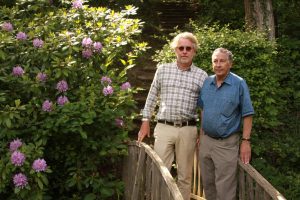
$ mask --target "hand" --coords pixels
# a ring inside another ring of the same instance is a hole
[[[251,157],[251,143],[248,141],[242,141],[241,145],[240,146],[240,157],[241,161],[245,164],[249,164]]]
[[[138,135],[138,142],[142,142],[145,136],[151,137],[150,136],[150,122],[148,121],[143,121],[139,132]]]

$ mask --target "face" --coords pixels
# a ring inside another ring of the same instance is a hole
[[[229,61],[228,56],[226,53],[217,52],[212,55],[212,64],[213,70],[215,74],[218,79],[224,79],[227,75],[229,72],[232,65],[232,62]]]
[[[175,52],[177,59],[177,63],[182,67],[189,67],[192,63],[193,58],[196,52],[191,41],[187,39],[182,38],[180,39],[179,39],[177,47],[175,48]]]

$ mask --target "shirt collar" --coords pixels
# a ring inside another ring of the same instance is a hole
[[[192,68],[196,67],[195,66],[193,62],[188,69],[184,70],[180,69],[178,65],[177,66],[177,62],[175,62],[175,65],[178,70],[183,71],[192,71]]]
[[[225,79],[223,83],[225,83],[231,85],[233,81],[232,77],[233,77],[232,73],[230,72],[229,72]],[[213,78],[210,80],[210,84],[214,84],[215,86],[215,83],[216,75],[212,75],[211,77]]]

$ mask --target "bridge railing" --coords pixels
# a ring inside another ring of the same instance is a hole
[[[128,156],[126,156],[124,160],[123,171],[123,179],[125,183],[125,199],[128,200],[183,200],[182,196],[177,186],[175,181],[171,175],[169,171],[162,162],[158,155],[153,151],[151,147],[144,143],[130,142],[128,145]]]
[[[125,183],[125,200],[183,200],[179,190],[174,179],[171,175],[169,171],[164,165],[158,156],[149,145],[133,141],[128,144],[128,156],[124,157],[123,174],[123,179]],[[238,195],[240,200],[286,200],[284,196],[277,191],[272,185],[249,164],[246,165],[239,161],[238,182]],[[202,185],[200,168],[198,162],[197,150],[194,157],[193,178],[191,193],[191,199],[200,200],[205,200],[205,196]]]

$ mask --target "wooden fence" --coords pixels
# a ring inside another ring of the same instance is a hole
[[[124,157],[123,175],[123,179],[125,183],[125,200],[183,200],[175,181],[168,170],[164,165],[161,160],[151,147],[144,143],[140,143],[133,141],[128,144],[128,156]],[[286,200],[283,195],[278,192],[272,185],[249,164],[246,165],[239,161],[239,172],[238,195],[240,200]],[[196,151],[194,158],[193,179],[191,191],[191,199],[198,200],[205,200],[205,196],[202,185],[200,168],[198,164],[198,156]]]

